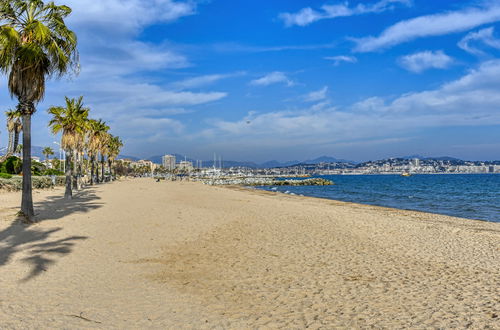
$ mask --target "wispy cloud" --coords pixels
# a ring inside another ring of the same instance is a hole
[[[262,77],[251,81],[250,84],[256,86],[267,86],[273,84],[278,84],[280,83],[285,84],[290,87],[294,85],[295,84],[292,80],[288,78],[286,74],[282,72],[275,71],[275,72],[270,73]]]
[[[96,36],[98,39],[102,34],[113,35],[116,37],[123,35],[136,34],[146,26],[151,24],[172,22],[180,18],[192,15],[196,13],[196,3],[192,1],[150,0],[102,0],[96,1],[66,0],[64,3],[73,9],[73,14],[68,21],[71,25],[80,28],[84,28],[90,34],[95,33],[96,30],[100,32],[100,36]],[[111,14],[114,19],[109,19]]]
[[[422,16],[407,20],[401,21],[387,28],[378,37],[367,37],[359,39],[353,39],[357,44],[354,51],[363,52],[369,52],[390,47],[419,38],[444,35],[452,33],[465,31],[484,24],[500,21],[500,5],[496,2],[488,2],[488,5],[478,8],[477,7],[431,15]]]
[[[327,49],[335,48],[337,46],[336,43],[315,44],[309,45],[293,45],[271,46],[256,46],[246,45],[235,43],[218,43],[211,46],[215,51],[227,53],[236,52],[256,53],[267,52],[295,51],[297,51]]]
[[[476,42],[480,42],[486,45],[496,49],[500,49],[500,39],[495,38],[493,34],[494,34],[494,27],[489,27],[475,32],[471,32],[466,35],[458,44],[460,48],[470,53],[477,55],[485,55],[484,51],[481,50],[476,47],[472,46],[471,43]]]
[[[339,56],[334,56],[324,57],[324,59],[331,61],[333,61],[334,65],[339,65],[342,63],[357,63],[357,58],[353,56],[349,56],[341,55]]]
[[[177,88],[184,89],[195,88],[210,85],[217,82],[221,80],[230,78],[244,75],[246,72],[234,72],[236,73],[220,74],[215,74],[199,76],[182,80],[174,83],[172,85]]]
[[[400,65],[407,70],[416,73],[420,73],[428,69],[445,69],[452,65],[454,61],[451,57],[447,55],[441,50],[437,51],[424,51],[404,56],[399,59]]]
[[[409,6],[412,2],[409,0],[382,0],[372,4],[360,4],[350,7],[348,2],[334,5],[323,5],[320,10],[315,10],[309,7],[304,8],[295,13],[283,13],[279,14],[279,18],[284,21],[285,26],[290,27],[295,25],[300,26],[305,26],[320,20],[328,19],[373,13],[377,13],[393,9],[397,3]]]
[[[75,97],[85,95],[85,103],[92,109],[91,117],[104,119],[111,126],[113,134],[119,134],[124,140],[127,150],[131,144],[136,151],[145,149],[140,144],[155,136],[168,136],[164,141],[173,141],[174,137],[184,130],[184,122],[169,117],[198,110],[198,106],[224,99],[228,94],[223,91],[210,91],[198,92],[177,89],[163,83],[162,79],[150,78],[154,75],[160,75],[168,71],[192,66],[188,57],[167,41],[151,43],[140,40],[138,36],[145,29],[152,24],[172,23],[184,17],[196,14],[196,3],[192,1],[148,0],[110,0],[90,1],[68,0],[64,3],[73,8],[73,13],[67,21],[68,26],[76,32],[79,38],[79,47],[82,69],[80,75],[69,80],[48,82],[46,99],[38,106],[37,119],[33,124],[34,140],[39,145],[52,142],[53,137],[48,132],[46,126],[48,116],[44,109],[51,105],[60,105],[64,100],[64,96]],[[2,93],[0,104],[4,100]]]
[[[327,98],[328,86],[324,86],[322,89],[315,91],[313,91],[303,96],[304,101],[309,102],[316,102],[324,100]]]
[[[495,125],[500,124],[500,114],[497,109],[500,102],[500,60],[493,60],[482,64],[478,69],[471,71],[459,79],[443,85],[437,89],[419,92],[407,93],[390,100],[378,97],[370,98],[342,109],[331,107],[326,107],[318,111],[311,108],[294,111],[286,110],[252,114],[250,125],[247,117],[236,121],[214,120],[212,128],[204,132],[206,136],[237,144],[244,143],[250,147],[260,145],[289,147],[310,145],[347,143],[363,139],[391,139],[400,137],[420,129],[436,127]]]

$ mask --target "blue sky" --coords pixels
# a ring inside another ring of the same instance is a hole
[[[325,155],[357,161],[415,154],[430,156],[447,155],[467,159],[500,159],[500,1],[438,1],[416,0],[330,1],[235,1],[105,0],[97,1],[61,0],[55,2],[73,7],[73,13],[66,23],[79,35],[81,70],[80,75],[48,83],[46,99],[38,106],[33,125],[34,145],[51,145],[57,138],[50,135],[46,126],[49,119],[46,110],[49,106],[63,104],[65,96],[75,97],[83,95],[95,118],[103,118],[125,142],[124,154],[146,157],[168,153],[177,153],[200,159],[210,159],[215,151],[226,159],[263,161],[270,160],[308,159]],[[6,108],[14,106],[2,77],[0,81],[0,107]],[[0,145],[5,145],[6,133],[1,128]]]

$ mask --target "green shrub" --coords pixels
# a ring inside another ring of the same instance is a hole
[[[36,176],[38,176],[42,175],[43,172],[45,172],[46,168],[47,167],[43,164],[39,162],[33,161],[32,164],[31,169],[32,167],[32,174]]]
[[[7,179],[11,179],[12,177],[12,175],[5,173],[0,173],[0,178]]]
[[[47,175],[51,176],[52,175],[60,176],[64,176],[64,173],[62,171],[55,169],[46,169],[43,173],[43,175]]]
[[[15,156],[9,156],[4,162],[3,166],[5,169],[3,172],[10,174],[17,174],[21,173],[22,169],[22,160]]]

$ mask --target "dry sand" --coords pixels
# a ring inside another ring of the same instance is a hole
[[[62,199],[63,190],[37,191],[34,196],[40,223],[28,226],[12,221],[21,195],[12,193],[0,193],[0,329],[41,329],[48,328],[77,329],[282,328],[300,329],[309,328],[500,328],[500,224],[467,220],[443,216],[279,194],[209,186],[186,182],[156,182],[146,179],[137,179],[85,188],[71,203]]]

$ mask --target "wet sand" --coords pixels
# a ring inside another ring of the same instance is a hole
[[[188,182],[155,182],[149,179],[134,179],[86,188],[72,201],[64,201],[62,190],[37,191],[34,195],[39,222],[28,227],[13,220],[20,198],[20,193],[0,193],[0,329],[38,329],[53,328],[75,329],[280,328],[450,328],[499,329],[500,319],[500,224],[468,220],[438,215],[243,189],[206,186]]]

